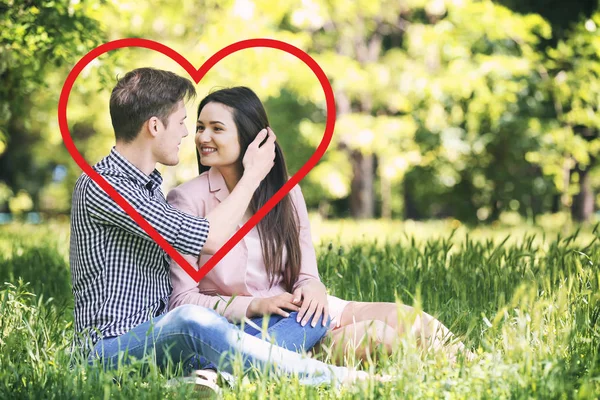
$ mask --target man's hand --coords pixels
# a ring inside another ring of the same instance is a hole
[[[269,126],[267,128],[260,131],[255,139],[248,147],[242,161],[244,172],[241,180],[247,180],[252,183],[257,187],[270,171],[274,165],[275,151],[275,144],[276,136]],[[266,143],[259,147],[260,143],[264,141],[266,137]]]
[[[299,307],[292,302],[292,294],[286,292],[276,296],[265,298],[254,298],[247,309],[246,315],[248,318],[266,315],[278,314],[286,318],[289,317],[289,313],[284,310],[298,311]]]
[[[312,316],[312,322],[310,326],[315,327],[321,314],[323,315],[322,324],[324,327],[326,324],[329,316],[329,312],[326,288],[319,280],[310,280],[309,282],[296,289],[293,294],[293,303],[300,305],[301,303],[301,307],[297,317],[297,323],[302,320],[301,325],[305,326]]]

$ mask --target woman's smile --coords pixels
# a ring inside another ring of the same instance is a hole
[[[201,155],[206,156],[216,152],[217,151],[216,148],[207,146],[202,146],[200,150]]]

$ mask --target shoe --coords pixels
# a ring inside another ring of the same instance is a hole
[[[199,394],[203,398],[216,398],[221,394],[221,390],[217,383],[218,373],[212,369],[206,369],[202,370],[195,370],[190,376],[181,378],[174,378],[167,381],[167,387],[171,387],[180,384],[190,384],[194,385],[194,391]]]

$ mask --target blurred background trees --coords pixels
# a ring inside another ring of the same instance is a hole
[[[576,221],[592,221],[600,199],[599,139],[600,67],[600,13],[597,1],[563,2],[556,0],[501,1],[449,0],[358,1],[324,0],[294,0],[283,4],[262,0],[151,1],[141,4],[131,1],[0,1],[0,210],[14,215],[34,209],[49,214],[68,213],[72,187],[80,172],[62,144],[56,116],[59,93],[70,68],[87,52],[102,42],[124,37],[145,37],[170,46],[198,66],[218,49],[241,39],[268,37],[283,40],[307,51],[327,73],[336,95],[337,122],[333,140],[324,158],[301,184],[309,207],[328,217],[429,219],[455,218],[468,223],[493,222],[506,213],[518,214],[532,222],[542,213],[569,212]],[[292,173],[304,163],[322,138],[325,118],[324,96],[317,80],[303,62],[274,49],[249,49],[229,56],[212,69],[198,86],[199,99],[187,109],[192,118],[199,100],[215,87],[247,85],[264,100]],[[91,164],[107,153],[114,141],[108,113],[108,97],[117,76],[133,68],[148,65],[184,73],[175,63],[146,49],[125,49],[105,54],[79,76],[69,101],[68,117],[75,143]],[[192,134],[183,142],[181,166],[162,170],[167,188],[196,175]],[[193,118],[188,127],[193,132]]]
[[[40,207],[40,194],[52,183],[55,168],[59,165],[52,152],[48,152],[48,128],[56,125],[55,120],[57,98],[60,88],[59,83],[62,76],[54,77],[58,70],[62,73],[86,52],[103,41],[103,34],[92,7],[61,1],[13,1],[1,0],[0,8],[0,211],[9,209],[17,213]],[[65,204],[57,204],[57,209],[65,210]]]

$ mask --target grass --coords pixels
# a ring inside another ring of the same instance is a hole
[[[238,373],[239,385],[223,394],[229,399],[278,398],[524,398],[597,398],[600,392],[600,252],[595,229],[559,231],[519,225],[469,229],[452,221],[424,223],[368,223],[361,226],[368,236],[339,237],[339,232],[350,232],[359,226],[349,220],[335,223],[316,221],[314,229],[321,276],[332,293],[342,298],[365,301],[397,301],[416,306],[434,315],[461,337],[466,345],[478,353],[476,361],[452,366],[439,354],[421,354],[410,340],[401,341],[391,356],[376,352],[371,360],[359,366],[370,371],[394,374],[395,380],[385,384],[368,383],[339,390],[326,387],[304,387],[293,378],[268,377],[259,372],[251,380]],[[96,365],[91,367],[76,363],[70,368],[70,345],[73,332],[72,301],[68,263],[68,227],[60,224],[39,226],[7,225],[0,232],[0,398],[180,398],[193,396],[189,388],[183,386],[167,388],[165,382],[177,373],[176,366],[166,371],[151,366],[146,372],[142,359],[115,371],[102,372]],[[323,353],[318,356],[327,361],[330,355]]]

